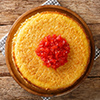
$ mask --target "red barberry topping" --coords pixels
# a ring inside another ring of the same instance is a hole
[[[36,51],[35,51],[38,56],[42,58],[41,59],[44,61],[44,65],[48,66],[46,67],[51,67],[55,69],[59,67],[60,66],[64,65],[67,61],[67,57],[69,52],[70,52],[70,48],[69,45],[65,39],[60,36],[62,35],[57,36],[54,34],[53,36],[47,35],[49,36],[44,37],[40,42],[38,47],[37,47]]]

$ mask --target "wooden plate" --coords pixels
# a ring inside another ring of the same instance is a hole
[[[75,13],[72,11],[66,8],[59,6],[49,5],[45,5],[47,6],[42,6],[35,8],[32,9],[23,14],[23,15],[16,20],[12,27],[10,31],[6,42],[5,53],[6,63],[10,73],[12,76],[20,86],[29,92],[33,94],[39,95],[42,96],[58,96],[68,93],[74,89],[86,78],[90,71],[92,67],[94,60],[95,50],[94,46],[94,42],[92,34],[87,25],[80,16]],[[23,22],[28,18],[31,17],[31,16],[36,14],[37,13],[42,12],[44,11],[57,11],[61,13],[63,13],[77,21],[82,27],[87,35],[90,41],[91,51],[90,59],[90,63],[89,63],[86,71],[80,78],[76,83],[71,86],[63,90],[58,92],[58,91],[53,92],[47,91],[45,91],[36,87],[31,85],[31,84],[26,82],[21,76],[17,70],[15,65],[14,64],[12,60],[11,50],[12,46],[12,40],[14,36],[14,35],[21,24]]]

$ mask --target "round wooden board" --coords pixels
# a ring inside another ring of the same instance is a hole
[[[79,15],[78,15],[74,12],[66,8],[59,6],[49,5],[45,5],[47,6],[40,6],[36,8],[34,8],[28,11],[18,18],[13,25],[11,29],[7,38],[5,50],[5,53],[6,63],[10,73],[12,76],[20,86],[29,92],[33,94],[39,95],[42,96],[57,96],[64,95],[64,94],[68,93],[77,87],[87,76],[90,72],[94,61],[95,50],[93,37],[91,32],[87,25]],[[82,75],[78,81],[70,87],[65,89],[64,90],[59,92],[57,91],[53,92],[47,91],[45,91],[34,86],[29,83],[26,82],[21,76],[17,70],[15,65],[14,64],[12,60],[12,54],[11,50],[12,46],[12,40],[14,36],[14,35],[21,24],[23,22],[28,18],[37,13],[43,12],[45,11],[55,11],[66,14],[68,16],[72,18],[79,23],[84,30],[87,36],[90,41],[91,50],[90,61],[87,68],[86,72]]]

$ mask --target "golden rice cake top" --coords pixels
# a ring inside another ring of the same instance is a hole
[[[90,53],[90,45],[86,35],[84,31],[80,25],[75,21],[71,18],[57,12],[41,12],[43,13],[38,13],[35,15],[25,20],[27,21],[23,22],[17,31],[14,37],[13,42],[13,49],[12,47],[13,55],[13,60],[17,68],[23,77],[24,78],[26,79],[34,85],[40,88],[52,90],[55,90],[69,87],[70,86],[73,84],[82,76],[86,69],[89,61]],[[70,52],[68,55],[68,62],[62,66],[61,66],[55,70],[55,69],[49,67],[49,68],[43,64],[43,62],[39,56],[35,53],[36,48],[37,48],[39,43],[45,36],[50,35],[54,35],[52,34],[60,35],[64,38],[66,39],[66,40],[69,44],[70,48]]]

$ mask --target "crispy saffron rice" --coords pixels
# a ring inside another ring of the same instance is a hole
[[[23,22],[17,31],[13,39],[12,54],[14,64],[15,62],[16,67],[23,78],[25,79],[33,85],[46,90],[52,90],[63,89],[68,87],[72,85],[83,75],[87,68],[89,62],[90,56],[90,44],[85,32],[84,31],[80,24],[71,18],[66,15],[56,12],[48,12],[50,11],[46,12],[38,13],[37,14],[25,20],[27,21]],[[38,46],[38,45],[43,38],[49,35],[51,36],[54,34],[59,35],[67,41],[70,47],[70,53],[68,54],[67,63],[66,63],[58,68],[56,70],[51,67],[48,68],[48,67],[43,64],[43,60],[37,55],[35,51]]]

